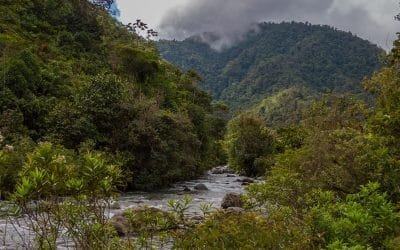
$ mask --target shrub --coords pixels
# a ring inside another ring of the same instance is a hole
[[[308,243],[307,236],[303,232],[301,223],[293,217],[293,215],[289,209],[278,209],[271,212],[268,216],[264,216],[256,212],[247,212],[240,214],[225,212],[218,212],[210,216],[204,223],[199,225],[194,230],[190,230],[176,239],[175,246],[178,249],[308,249],[311,247]]]
[[[323,235],[328,249],[344,249],[344,247],[348,247],[352,249],[384,249],[386,244],[400,233],[399,221],[400,223],[400,214],[393,203],[391,203],[386,194],[379,191],[380,184],[375,183],[370,183],[362,187],[359,193],[347,195],[345,200],[341,201],[335,201],[333,193],[329,192],[316,192],[317,200],[321,201],[317,205],[313,199],[313,206],[308,213],[309,228],[312,228],[314,235]],[[320,197],[330,197],[330,199],[324,199]]]
[[[15,210],[25,216],[21,217],[34,233],[36,246],[41,249],[56,249],[57,241],[65,236],[74,242],[76,248],[99,249],[108,246],[116,232],[109,225],[106,217],[105,210],[109,206],[111,199],[116,193],[116,186],[120,177],[120,171],[118,166],[109,163],[103,154],[92,152],[86,152],[79,156],[72,151],[50,143],[42,143],[37,146],[27,157],[19,176],[16,190],[12,196],[11,203]],[[15,217],[10,218],[15,223],[20,223],[19,219]]]
[[[15,185],[18,179],[18,175],[26,158],[26,154],[33,148],[33,143],[30,139],[24,138],[21,139],[16,143],[12,145],[7,145],[2,143],[0,137],[0,195],[0,199],[8,198],[9,195],[14,192]]]

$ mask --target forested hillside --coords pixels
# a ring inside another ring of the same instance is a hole
[[[0,249],[105,249],[109,250],[154,249],[378,249],[399,250],[400,241],[400,32],[390,53],[386,54],[375,45],[330,27],[300,23],[262,24],[237,45],[219,52],[212,50],[198,36],[184,41],[163,41],[156,43],[148,38],[156,33],[139,20],[135,24],[123,25],[108,14],[113,0],[1,0],[0,8]],[[164,193],[154,189],[199,176],[214,166],[225,163],[229,166],[214,168],[205,178],[178,184]],[[170,200],[163,204],[148,203],[152,194],[164,202],[172,193],[181,200]],[[213,102],[210,94],[198,89],[197,84],[217,98],[233,106],[234,115],[223,102]],[[140,189],[154,192],[131,192],[119,199],[121,192]],[[136,29],[148,35],[147,39],[137,35]],[[216,197],[221,196],[221,204],[212,204]],[[199,206],[193,209],[190,194]],[[170,61],[179,65],[174,66],[160,55],[158,50]]]
[[[301,107],[303,115],[295,125],[272,128],[259,115],[252,112],[243,112],[229,122],[225,141],[230,166],[241,173],[254,176],[265,175],[265,181],[250,185],[242,198],[247,208],[239,214],[229,211],[215,214],[178,241],[178,246],[188,249],[203,246],[214,248],[240,249],[249,247],[253,249],[384,249],[394,250],[400,248],[400,215],[399,211],[400,193],[399,185],[400,155],[400,87],[399,69],[400,61],[400,39],[394,42],[393,51],[385,58],[386,65],[363,82],[364,88],[375,96],[373,109],[361,99],[357,99],[354,95],[333,93],[321,96],[309,105]],[[274,110],[285,109],[284,105],[275,107],[278,99],[294,102],[302,106],[300,90],[293,88],[272,96],[263,102],[260,106]]]
[[[214,141],[223,136],[224,122],[212,114],[219,109],[211,106],[211,96],[193,87],[198,80],[193,73],[184,73],[161,58],[152,42],[140,37],[112,18],[105,8],[109,1],[68,0],[3,0],[0,6],[0,119],[1,147],[7,147],[9,152],[2,152],[0,163],[0,197],[13,190],[17,175],[27,158],[26,154],[43,142],[50,142],[55,146],[77,151],[96,150],[105,155],[107,160],[122,166],[124,177],[120,187],[126,189],[149,189],[167,185],[176,181],[193,177],[218,163],[220,149]]]
[[[260,23],[258,31],[248,33],[241,42],[230,48],[219,51],[214,51],[202,40],[201,36],[189,38],[183,41],[162,41],[158,43],[158,47],[163,57],[183,69],[196,69],[204,79],[199,86],[211,93],[217,99],[223,101],[234,109],[239,109],[253,105],[275,93],[293,87],[315,92],[322,92],[331,91],[359,93],[362,89],[358,83],[366,76],[370,74],[380,66],[379,55],[384,52],[376,46],[351,34],[327,26],[313,25],[306,23],[268,23]]]

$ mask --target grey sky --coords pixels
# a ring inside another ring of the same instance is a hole
[[[400,10],[399,0],[245,0],[148,0],[144,1],[130,0],[116,0],[121,11],[121,20],[126,23],[140,17],[144,22],[149,23],[152,28],[158,29],[164,38],[171,38],[182,39],[189,36],[205,32],[215,32],[220,35],[220,39],[212,42],[211,45],[215,47],[228,46],[241,38],[244,33],[252,27],[252,23],[262,21],[308,21],[314,24],[327,24],[352,33],[376,43],[386,49],[390,47],[397,31],[400,31],[400,22],[395,22],[394,17]]]
[[[182,5],[190,2],[192,0],[147,0],[143,1],[135,0],[116,0],[119,8],[121,11],[121,21],[125,23],[131,22],[139,18],[150,25],[153,29],[154,28],[158,27],[164,15],[171,9],[176,7],[178,8],[182,8]]]

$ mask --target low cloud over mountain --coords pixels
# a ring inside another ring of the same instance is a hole
[[[362,0],[248,0],[204,0],[198,1],[192,0],[180,8],[175,8],[166,13],[160,25],[162,35],[167,38],[183,39],[190,36],[206,33],[214,35],[206,35],[201,38],[215,49],[227,48],[241,39],[243,35],[253,28],[255,23],[262,21],[271,21],[275,22],[286,21],[295,21],[310,22],[314,24],[327,24],[346,31],[350,31],[359,36],[378,44],[385,49],[390,48],[399,24],[394,19],[395,14],[399,11],[397,0],[382,0],[378,1]]]

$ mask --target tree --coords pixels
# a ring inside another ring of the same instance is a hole
[[[274,138],[270,130],[264,126],[263,121],[255,115],[245,113],[240,115],[232,120],[228,125],[228,129],[226,139],[226,144],[229,162],[229,166],[241,173],[251,176],[255,176],[264,174],[271,162],[270,156],[272,155],[273,151]]]
[[[400,65],[400,38],[394,42],[394,47],[391,54],[388,57],[389,61],[389,65],[376,72],[369,80],[365,81],[365,88],[377,96],[376,109],[375,113],[370,120],[370,124],[374,132],[388,138],[394,146],[399,145],[400,141],[400,73],[399,69]]]
[[[140,34],[145,34],[145,38],[150,41],[151,38],[154,38],[158,36],[158,32],[153,29],[149,29],[147,24],[143,22],[139,19],[137,19],[136,22],[132,23],[128,23],[126,26],[127,30],[133,34],[140,36],[142,35]]]

